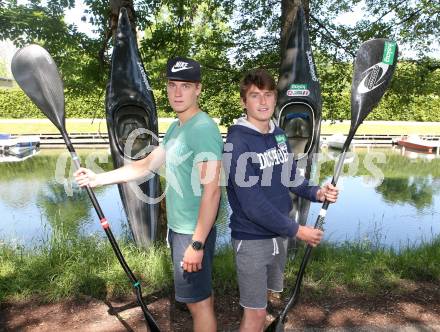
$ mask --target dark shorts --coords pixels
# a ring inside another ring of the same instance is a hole
[[[212,295],[212,270],[215,247],[216,235],[216,229],[214,226],[207,238],[204,249],[204,256],[202,262],[202,269],[197,272],[188,272],[184,271],[181,265],[185,251],[192,242],[192,234],[182,234],[169,230],[168,239],[171,249],[171,253],[174,271],[174,277],[175,297],[177,301],[185,303],[195,303],[206,299]]]

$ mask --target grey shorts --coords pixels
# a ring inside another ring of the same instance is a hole
[[[205,241],[204,254],[202,262],[202,270],[195,272],[188,272],[184,271],[181,265],[185,251],[192,242],[192,235],[176,233],[170,229],[168,235],[168,243],[170,243],[174,274],[175,299],[180,302],[189,303],[195,303],[204,300],[212,295],[212,270],[215,247],[216,235],[216,229],[214,226]]]
[[[267,305],[267,291],[282,292],[284,279],[284,270],[286,262],[288,238],[279,238],[255,240],[242,240],[232,239],[240,294],[240,305],[245,308],[256,309],[264,309]]]

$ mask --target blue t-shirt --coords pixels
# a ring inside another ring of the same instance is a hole
[[[193,234],[196,226],[199,212],[201,197],[203,190],[200,179],[197,163],[205,161],[218,160],[222,160],[222,154],[223,142],[217,124],[205,113],[200,111],[181,126],[178,120],[172,123],[165,136],[162,143],[166,152],[166,179],[167,183],[166,196],[166,204],[168,227],[175,232],[185,234]]]

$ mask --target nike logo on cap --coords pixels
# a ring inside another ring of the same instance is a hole
[[[183,61],[179,61],[171,68],[171,72],[175,73],[183,70],[191,69],[194,67],[188,67],[188,63]]]

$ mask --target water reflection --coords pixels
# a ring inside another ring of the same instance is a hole
[[[57,161],[62,161],[65,155],[65,150],[57,151],[44,151],[38,155],[19,163],[0,163],[0,209],[1,213],[0,226],[0,243],[4,242],[31,247],[42,242],[48,243],[55,238],[58,241],[66,241],[74,239],[81,234],[102,233],[94,211],[86,193],[73,184],[71,175],[72,169],[70,159],[62,166],[61,174],[56,174]],[[103,200],[102,204],[116,234],[125,236],[126,232],[123,226],[125,222],[121,203],[115,186],[95,190],[98,200]],[[98,160],[104,159],[103,168],[111,169],[107,151],[100,150]],[[95,160],[95,151],[82,151],[81,156],[84,162],[87,159]]]
[[[334,242],[369,239],[379,245],[397,247],[427,241],[440,234],[440,225],[437,221],[440,213],[440,159],[410,159],[390,149],[375,149],[369,152],[383,154],[383,163],[367,154],[366,150],[355,149],[356,169],[351,162],[345,165],[345,176],[341,177],[339,184],[342,188],[339,203],[331,206],[327,215],[326,240]],[[0,242],[9,242],[32,246],[53,237],[66,241],[80,234],[99,234],[104,237],[95,213],[85,192],[72,184],[70,159],[63,151],[42,151],[39,155],[19,163],[0,163]],[[105,213],[111,224],[112,230],[117,237],[128,236],[128,228],[116,185],[96,189],[96,195]],[[106,150],[79,150],[83,162],[93,163],[93,168],[107,170],[112,169],[111,160]],[[224,194],[218,218],[219,245],[229,244],[228,216],[230,211]],[[319,177],[314,180],[321,183],[330,181],[336,161],[328,158],[316,173]],[[379,182],[365,162],[370,158],[384,177]],[[312,204],[308,224],[313,224],[321,204]]]
[[[52,230],[52,236],[62,236],[68,238],[76,237],[79,233],[84,224],[92,220],[91,213],[91,204],[86,192],[78,189],[74,190],[72,197],[66,197],[66,193],[64,187],[52,181],[47,184],[46,189],[40,191],[37,198],[37,204],[40,208],[42,214]]]
[[[356,177],[362,177],[364,184],[368,186],[374,187],[376,192],[382,196],[385,202],[390,203],[404,203],[413,206],[419,210],[433,206],[434,203],[433,196],[440,192],[440,159],[436,158],[424,158],[425,154],[421,153],[421,158],[413,157],[418,152],[413,152],[410,156],[401,153],[400,149],[358,149],[355,153],[355,158],[351,157],[345,166],[343,174]],[[319,182],[315,178],[315,182],[323,183],[324,180],[329,181],[333,173],[335,165],[339,156],[332,153],[331,160],[321,164]],[[343,186],[344,176],[337,185]],[[323,151],[325,155],[329,151]],[[379,172],[375,175],[375,169]]]
[[[24,209],[31,201],[35,201],[37,196],[40,191],[41,186],[41,182],[36,179],[28,179],[28,180],[17,178],[13,178],[8,181],[2,181],[1,184],[0,196],[0,200],[4,205],[8,209]]]
[[[429,178],[410,177],[408,178],[385,178],[382,184],[376,188],[376,191],[381,194],[385,201],[392,203],[406,203],[415,207],[419,210],[426,208],[433,205],[433,196],[435,192],[438,192]]]

